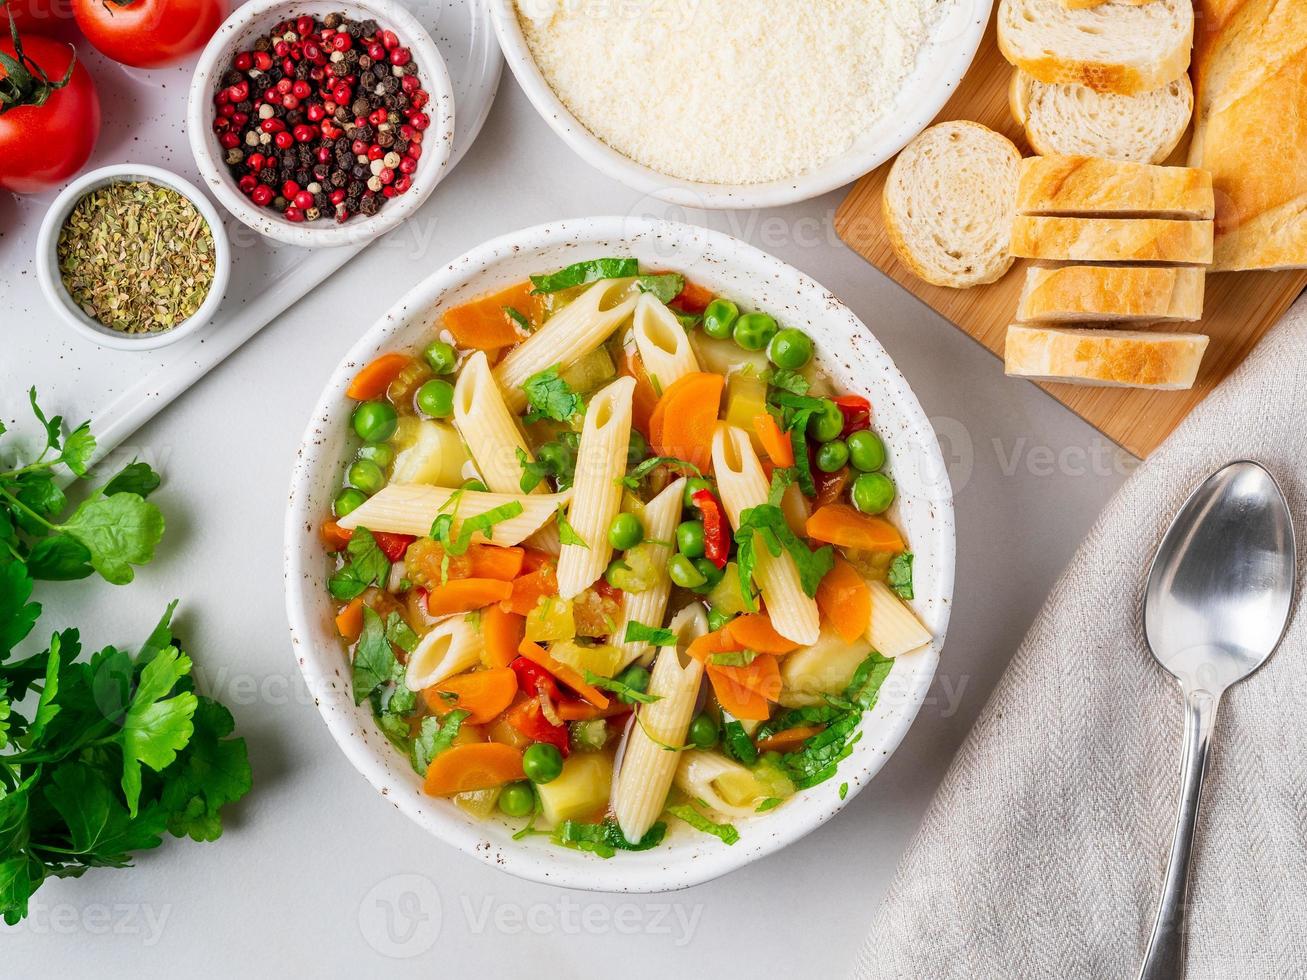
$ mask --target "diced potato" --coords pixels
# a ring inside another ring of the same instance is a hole
[[[760,376],[769,366],[765,351],[746,352],[731,340],[710,338],[701,331],[696,330],[689,333],[690,338],[701,370],[726,375],[739,371],[749,371],[756,376]]]
[[[561,774],[554,780],[536,786],[545,823],[551,827],[570,819],[588,819],[608,803],[610,793],[612,774],[612,758],[606,753],[577,753],[569,757],[564,763]]]
[[[623,663],[623,651],[616,647],[606,644],[585,646],[572,642],[555,643],[550,649],[550,653],[553,658],[571,667],[583,676],[587,670],[604,677],[612,677]]]
[[[738,567],[735,562],[729,562],[725,567],[723,576],[707,595],[708,601],[714,610],[725,615],[732,616],[748,611],[749,607],[742,592]]]
[[[543,598],[527,615],[525,627],[525,638],[532,642],[548,642],[570,640],[576,635],[572,601],[553,596]]]
[[[725,421],[729,424],[742,429],[748,434],[756,452],[762,452],[763,448],[754,428],[753,422],[756,415],[766,412],[766,384],[756,372],[748,370],[734,372],[729,376],[727,384],[727,405]]]
[[[848,644],[832,631],[824,629],[816,642],[781,658],[782,687],[780,703],[788,707],[823,704],[822,694],[838,694],[847,687],[857,668],[870,653],[869,644],[861,640],[854,644]]]
[[[487,789],[475,790],[456,794],[453,798],[454,804],[474,818],[481,820],[487,819],[493,812],[501,791],[500,786]]]
[[[616,376],[616,368],[610,355],[604,347],[599,347],[564,368],[560,372],[560,376],[574,391],[583,392],[593,391]]]
[[[392,483],[420,483],[449,487],[461,485],[463,468],[469,462],[469,456],[456,430],[451,426],[435,420],[403,420],[394,440],[397,447],[401,449],[394,462],[391,477]]]

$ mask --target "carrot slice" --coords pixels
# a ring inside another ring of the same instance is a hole
[[[396,353],[388,353],[380,356],[365,366],[356,374],[346,391],[347,397],[357,400],[369,400],[381,397],[410,360],[408,356]]]
[[[789,438],[782,430],[772,415],[765,412],[753,416],[753,427],[758,438],[772,463],[776,466],[787,467],[794,465],[794,457],[792,444]]]
[[[524,778],[521,751],[511,746],[496,742],[479,742],[450,748],[436,756],[429,765],[424,784],[425,793],[435,796],[449,796],[468,791],[492,788]]]
[[[897,552],[904,550],[905,544],[900,532],[891,524],[882,518],[860,513],[847,504],[827,504],[817,509],[809,518],[806,524],[807,535],[811,538],[846,548],[874,551]]]
[[[524,640],[519,647],[520,654],[546,670],[559,681],[576,691],[584,699],[599,708],[606,708],[610,702],[603,693],[586,682],[580,673],[569,666],[558,661],[537,644]]]
[[[333,552],[343,550],[347,545],[352,536],[352,531],[343,528],[334,520],[327,520],[320,526],[320,536],[328,550]]]
[[[795,727],[778,732],[757,742],[756,747],[759,752],[777,751],[782,753],[795,750],[806,740],[824,730],[825,725],[812,725]]]
[[[491,605],[482,610],[481,631],[483,643],[483,661],[492,668],[507,667],[518,655],[517,650],[524,637],[525,621],[523,616],[503,609],[501,605]]]
[[[524,338],[505,308],[512,308],[531,321],[538,320],[536,298],[531,294],[532,284],[528,281],[523,281],[493,294],[487,295],[449,309],[443,315],[443,324],[453,335],[459,347],[483,350],[494,350],[519,343]]]
[[[871,608],[870,591],[865,581],[852,565],[841,557],[835,556],[833,568],[823,577],[818,587],[815,598],[822,617],[846,643],[853,643],[867,631]]]
[[[556,557],[544,551],[529,547],[523,547],[523,557],[522,574],[527,574],[535,571],[542,566],[554,562]]]
[[[507,667],[474,671],[449,678],[423,691],[423,696],[429,708],[435,713],[442,716],[454,710],[466,710],[471,714],[464,720],[470,724],[486,724],[494,719],[510,705],[518,690],[517,675]]]
[[[770,714],[769,701],[775,701],[779,696],[782,684],[777,660],[774,656],[760,655],[746,666],[737,667],[708,664],[706,670],[718,700],[724,709],[737,718],[747,720],[766,720]]]
[[[714,298],[714,294],[705,288],[686,279],[682,291],[671,301],[671,305],[675,306],[688,313],[702,313]]]
[[[364,603],[361,596],[353,599],[339,612],[335,619],[335,624],[341,636],[351,642],[356,641],[361,634],[363,626],[363,613]]]
[[[469,577],[497,579],[510,582],[521,574],[525,551],[519,547],[502,547],[491,545],[472,545],[467,552],[470,562]]]
[[[651,419],[659,400],[657,392],[648,376],[638,352],[623,346],[618,365],[620,374],[634,378],[636,384],[633,395],[632,408],[632,424],[638,431],[650,437]]]
[[[428,613],[434,617],[479,609],[508,598],[512,591],[512,583],[492,579],[467,578],[453,580],[432,588],[428,593],[426,599]]]
[[[724,628],[738,649],[745,649],[767,654],[780,655],[786,654],[798,649],[801,645],[779,634],[772,625],[769,616],[765,613],[741,615],[730,621]]]
[[[701,470],[708,471],[711,465],[711,443],[719,412],[725,379],[720,373],[692,372],[680,378],[666,389],[659,400],[654,416],[662,415],[657,421],[651,421],[651,438],[658,455],[679,457],[693,463]]]
[[[706,664],[714,653],[738,651],[743,649],[724,628],[704,634],[694,639],[687,648],[687,653],[692,657]]]
[[[525,616],[533,610],[542,598],[558,594],[558,586],[555,566],[551,563],[542,565],[534,571],[513,580],[505,607],[509,611]]]

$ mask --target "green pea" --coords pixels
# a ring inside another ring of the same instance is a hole
[[[738,307],[732,301],[718,298],[711,301],[705,309],[703,316],[703,330],[707,335],[716,339],[727,339],[731,337],[733,327],[739,315]]]
[[[535,793],[530,781],[518,781],[505,786],[498,797],[498,807],[506,816],[517,817],[526,816],[534,810],[535,804]]]
[[[362,402],[354,410],[351,420],[355,433],[366,442],[382,442],[390,438],[397,428],[398,416],[394,407],[388,402],[380,400]]]
[[[816,454],[815,461],[817,466],[822,472],[833,473],[844,467],[849,460],[849,450],[847,445],[843,440],[835,439],[820,445]]]
[[[630,438],[627,455],[627,468],[633,467],[646,458],[649,454],[648,445],[644,437],[633,427],[630,432]]]
[[[644,534],[643,528],[639,519],[636,515],[629,513],[620,513],[613,519],[608,532],[608,539],[613,548],[620,550],[626,550],[637,545],[643,540]]]
[[[385,485],[385,476],[383,470],[375,462],[365,459],[358,459],[350,467],[347,474],[347,479],[350,486],[358,489],[368,496],[375,494]]]
[[[702,557],[705,552],[704,528],[701,521],[693,520],[680,523],[676,528],[675,535],[677,548],[680,553],[692,559]]]
[[[716,745],[719,735],[719,728],[717,723],[708,713],[700,713],[692,721],[688,730],[689,741],[699,749],[709,749]]]
[[[877,515],[887,510],[894,501],[896,494],[895,484],[889,477],[881,473],[862,473],[854,481],[851,488],[851,499],[856,509],[865,514]]]
[[[693,590],[697,592],[707,593],[717,585],[724,576],[724,569],[720,569],[711,561],[705,557],[693,559],[694,568],[704,577],[704,583]]]
[[[466,480],[461,486],[461,489],[472,492],[488,492],[488,487],[483,481],[474,478]]]
[[[809,418],[807,429],[808,434],[820,442],[826,442],[839,437],[844,425],[844,417],[838,406],[832,401],[825,401],[822,410],[813,414]]]
[[[883,442],[877,434],[869,430],[862,430],[850,434],[847,440],[850,461],[855,468],[865,473],[881,469],[886,461],[886,450]]]
[[[357,488],[345,488],[338,493],[333,502],[333,513],[337,518],[346,516],[367,501],[367,495]]]
[[[633,691],[641,693],[647,691],[651,678],[649,670],[638,665],[632,665],[620,673],[616,679],[620,683],[628,687]],[[626,694],[619,694],[617,699],[625,703],[636,703],[636,699]]]
[[[433,379],[426,382],[418,389],[416,397],[417,406],[421,412],[432,418],[441,419],[448,418],[453,412],[453,387],[446,381],[439,379]]]
[[[524,773],[533,783],[540,784],[551,782],[561,774],[563,766],[562,755],[557,747],[548,743],[535,742],[524,751],[522,762]]]
[[[706,582],[706,578],[695,566],[691,559],[682,554],[675,554],[668,562],[668,573],[673,583],[682,588],[692,589],[702,585]]]
[[[713,490],[714,486],[711,480],[701,477],[692,477],[687,480],[684,492],[684,506],[689,507],[696,506],[693,497],[694,493],[704,489]]]
[[[570,459],[570,455],[566,447],[557,442],[549,442],[543,444],[536,449],[535,454],[538,462],[548,467],[555,474],[559,474],[565,470]]]
[[[767,351],[768,358],[776,367],[788,370],[799,370],[809,362],[813,353],[813,345],[811,339],[802,331],[792,327],[778,331],[768,344]]]
[[[390,444],[383,442],[367,444],[361,447],[358,453],[358,458],[362,460],[370,460],[383,469],[391,465],[395,456],[395,450]]]
[[[450,345],[442,341],[436,340],[427,345],[423,352],[423,357],[431,368],[436,374],[449,374],[455,370],[457,358],[454,348]]]
[[[732,334],[736,344],[744,350],[757,351],[765,349],[777,332],[776,320],[768,314],[759,312],[751,312],[740,316],[733,329]]]

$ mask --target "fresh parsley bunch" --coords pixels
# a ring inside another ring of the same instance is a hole
[[[164,528],[163,515],[146,497],[159,486],[159,477],[146,463],[132,462],[67,515],[68,501],[55,476],[61,465],[77,479],[85,476],[96,445],[86,423],[64,436],[61,417],[45,418],[32,391],[30,401],[47,443],[35,461],[0,472],[0,913],[10,925],[24,917],[30,897],[48,877],[78,877],[91,867],[128,867],[132,852],[159,846],[164,832],[209,841],[221,835],[220,807],[248,793],[251,777],[244,740],[230,738],[234,719],[221,704],[194,692],[190,660],[170,630],[174,603],[135,653],[109,646],[84,659],[77,629],[53,633],[44,652],[17,658],[13,650],[35,629],[42,607],[31,599],[36,579],[80,579],[96,572],[110,583],[123,584],[133,579],[133,567],[150,561]]]

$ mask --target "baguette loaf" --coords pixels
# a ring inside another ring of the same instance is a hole
[[[1077,156],[1026,157],[1022,162],[1016,204],[1018,214],[1212,219],[1215,209],[1211,177],[1206,171],[1184,167],[1166,167]]]
[[[1220,270],[1307,268],[1307,4],[1300,0],[1197,0],[1202,22],[1195,52],[1196,123],[1188,162],[1211,171],[1217,195],[1216,239],[1213,268]]]
[[[1039,322],[1069,323],[1078,322],[1184,322],[1202,319],[1205,273],[1201,268],[1184,268],[1080,265],[1055,268],[1029,267],[1016,318],[1018,323]]]
[[[1011,325],[1007,333],[1005,351],[1005,371],[1010,376],[1071,384],[1175,390],[1192,388],[1209,340],[1204,335],[1102,330],[1068,330],[1019,325]]]
[[[1077,83],[1098,91],[1132,95],[1159,88],[1179,78],[1188,68],[1193,35],[1194,16],[1191,0],[1153,0],[1143,5],[1115,0],[1087,8],[1069,8],[1059,0],[1000,0],[997,24],[998,47],[1006,59],[1038,80],[1051,83]]]
[[[1171,154],[1187,130],[1193,109],[1193,91],[1187,74],[1161,87],[1135,95],[1100,93],[1079,84],[1041,82],[1020,69],[1014,69],[1009,91],[1009,105],[1014,119],[1023,127],[1032,150],[1043,155],[1078,155],[1147,163],[1160,163]]]
[[[925,281],[936,285],[960,288],[996,281],[1013,265],[1009,244],[1020,154],[1009,139],[975,122],[955,121],[932,126],[909,143],[894,162],[884,188],[882,207],[889,242],[905,265]]]
[[[1014,221],[1011,240],[1011,251],[1014,256],[1054,261],[1099,262],[1153,262],[1186,265],[1205,265],[1211,261],[1213,225],[1211,221],[1195,221],[1147,218],[1052,217],[1020,215]]]

